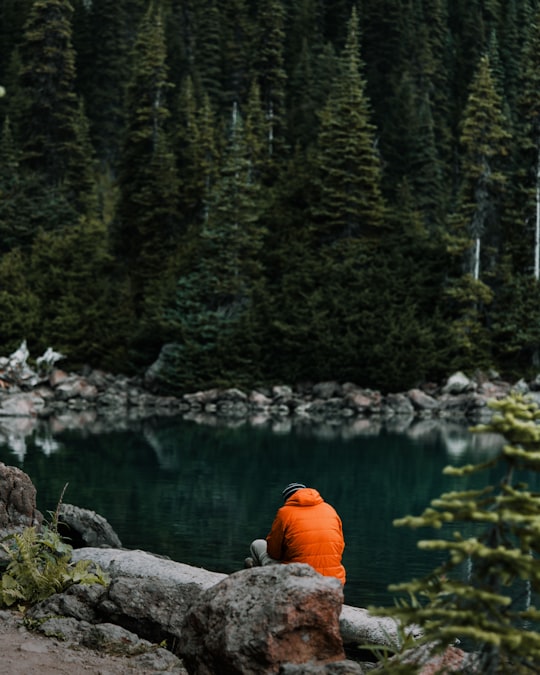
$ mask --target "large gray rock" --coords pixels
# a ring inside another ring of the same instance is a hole
[[[106,519],[93,511],[69,504],[61,504],[58,512],[59,518],[59,530],[63,537],[67,539],[74,548],[87,547],[99,547],[118,548],[122,546],[120,539]]]
[[[153,642],[160,642],[164,639],[177,643],[181,635],[181,625],[187,610],[203,591],[224,579],[227,575],[212,572],[169,560],[142,551],[100,548],[84,548],[73,551],[73,560],[91,560],[99,565],[112,579],[106,592],[97,599],[95,610],[96,616],[124,627]]]
[[[345,656],[339,629],[339,617],[343,600],[342,586],[337,579],[320,575],[309,565],[294,563],[289,565],[276,565],[239,571],[201,594],[186,614],[182,627],[181,656],[189,672],[194,675],[212,675],[219,672],[241,675],[259,675],[277,673],[284,663],[302,664],[307,663],[323,664],[344,660]]]
[[[371,615],[367,609],[344,605],[340,615],[340,631],[344,644],[357,647],[363,645],[381,645],[399,649],[402,642],[402,632],[398,623],[393,617]],[[410,632],[413,636],[419,636],[419,630],[411,627]]]

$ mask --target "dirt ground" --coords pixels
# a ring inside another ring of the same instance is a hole
[[[167,672],[187,675],[187,671],[180,669],[169,671],[144,668],[140,661],[132,657],[125,657],[101,654],[97,651],[77,646],[69,646],[59,640],[27,630],[21,622],[21,615],[16,612],[3,612],[0,618],[0,675],[75,675],[79,674],[106,675],[148,675],[160,672]]]

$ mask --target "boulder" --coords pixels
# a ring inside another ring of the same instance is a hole
[[[121,548],[122,544],[119,538],[105,518],[93,511],[69,504],[61,504],[59,510],[59,523],[58,528],[60,533],[74,548],[87,547],[98,547]]]
[[[345,659],[339,628],[339,620],[343,599],[343,590],[339,581],[331,577],[323,577],[306,564],[294,563],[287,565],[275,565],[244,570],[233,574],[202,594],[189,609],[182,624],[180,653],[188,671],[194,675],[210,675],[220,672],[242,675],[259,675],[278,672],[283,664],[315,663],[324,664]]]
[[[477,385],[462,372],[458,371],[449,377],[442,389],[443,394],[448,394],[457,395],[476,390]]]
[[[422,413],[431,413],[435,412],[440,408],[437,399],[424,392],[420,389],[412,389],[408,391],[408,396],[414,408]]]
[[[92,401],[97,399],[99,393],[97,387],[91,384],[84,378],[75,375],[70,377],[69,377],[56,386],[55,391],[55,395],[58,400],[64,401],[68,401],[75,398],[80,398],[87,401]]]
[[[45,406],[45,400],[37,393],[34,391],[30,392],[22,392],[12,394],[0,400],[0,416],[13,417],[35,417]]]
[[[44,518],[36,506],[36,489],[28,475],[18,468],[0,463],[0,529],[1,537],[15,531],[22,531],[25,527],[34,526],[40,527]]]
[[[362,645],[382,645],[397,649],[401,648],[402,632],[396,619],[389,617],[372,615],[367,609],[344,605],[340,615],[340,631],[344,645],[355,647]],[[421,631],[416,628],[410,628],[410,634],[414,637],[418,637]]]
[[[385,405],[386,403],[385,412],[388,414],[411,417],[414,412],[414,407],[410,399],[404,394],[396,393],[398,394],[388,394],[385,399]]]
[[[153,642],[160,642],[165,639],[171,642],[178,642],[181,635],[181,624],[188,608],[203,591],[224,579],[226,575],[193,567],[142,551],[91,547],[73,551],[73,561],[87,559],[96,563],[111,577],[111,582],[105,593],[88,600],[96,604],[92,611],[100,620],[115,623]]]

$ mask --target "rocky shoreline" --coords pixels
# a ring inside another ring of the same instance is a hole
[[[0,418],[54,419],[70,413],[92,421],[111,419],[139,419],[151,416],[177,415],[203,423],[248,421],[253,424],[325,423],[332,425],[352,425],[370,421],[396,422],[402,427],[418,419],[458,420],[467,423],[487,422],[492,414],[487,401],[504,397],[511,391],[529,394],[540,403],[540,376],[529,382],[522,380],[512,383],[503,380],[495,373],[478,373],[471,377],[461,372],[454,373],[442,384],[427,383],[404,392],[386,394],[351,383],[331,381],[297,385],[284,384],[245,391],[238,388],[211,389],[174,396],[164,396],[154,390],[150,369],[144,377],[134,378],[88,369],[82,373],[70,373],[56,367],[49,357],[49,366],[36,371],[28,366],[28,353],[24,345],[8,358],[0,360]]]

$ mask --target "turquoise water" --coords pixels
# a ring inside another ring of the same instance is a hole
[[[69,483],[63,501],[99,512],[109,521],[126,547],[152,551],[185,563],[227,573],[241,568],[251,540],[267,534],[276,509],[281,505],[280,492],[285,485],[295,480],[317,488],[342,516],[346,543],[344,561],[348,575],[344,602],[357,606],[392,605],[394,600],[387,588],[388,584],[407,580],[431,570],[438,560],[435,554],[421,553],[416,546],[417,539],[434,537],[433,531],[393,527],[393,519],[409,514],[417,515],[445,490],[466,488],[469,483],[442,475],[442,467],[484,460],[498,452],[499,438],[471,434],[464,425],[422,422],[397,432],[379,425],[365,425],[355,429],[296,427],[280,433],[263,426],[240,425],[235,428],[203,425],[173,417],[134,424],[131,428],[97,433],[92,426],[68,431],[42,424],[16,443],[5,435],[0,450],[0,461],[22,468],[36,485],[38,508],[45,514],[54,510],[65,483]]]

